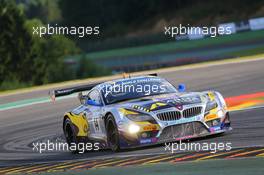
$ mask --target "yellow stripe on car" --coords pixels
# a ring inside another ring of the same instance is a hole
[[[68,115],[67,115],[71,121],[78,129],[77,137],[78,136],[88,136],[88,132],[89,128],[87,127],[89,126],[87,121],[84,115],[83,114],[82,112],[80,115],[77,115],[68,113]]]
[[[150,108],[150,111],[155,109],[159,107],[167,105],[166,103],[157,102],[157,103],[152,104]]]
[[[208,92],[208,96],[210,99],[210,101],[213,101],[215,98],[215,96],[213,92]]]

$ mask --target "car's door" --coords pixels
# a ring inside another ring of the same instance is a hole
[[[87,96],[88,97],[87,100],[92,100],[94,101],[96,105],[90,104],[88,103],[86,104],[88,109],[89,109],[86,116],[89,124],[90,137],[96,139],[105,139],[105,129],[102,112],[103,107],[103,103],[98,90],[96,89],[94,89],[89,92]]]

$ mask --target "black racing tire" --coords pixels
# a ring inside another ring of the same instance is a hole
[[[73,144],[74,144],[78,145],[79,143],[78,139],[74,131],[74,128],[72,123],[70,119],[68,118],[66,118],[64,122],[64,126],[63,124],[64,128],[63,129],[66,141],[69,147]],[[72,150],[70,151],[74,154],[78,154],[79,152],[79,151],[77,148],[76,150]]]
[[[230,127],[231,125],[230,115],[228,111],[226,114],[226,119],[225,121]],[[227,120],[227,121],[226,122],[226,120]]]
[[[106,122],[107,138],[107,140],[108,144],[112,151],[117,152],[121,151],[120,150],[120,142],[118,129],[114,116],[111,114],[110,113],[107,117]]]

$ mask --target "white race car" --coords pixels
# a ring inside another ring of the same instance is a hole
[[[115,152],[123,148],[130,148],[187,139],[221,133],[231,129],[230,125],[229,114],[224,99],[220,93],[215,91],[193,92],[184,92],[183,84],[176,88],[164,79],[153,75],[147,75],[149,76],[132,77],[101,83],[81,86],[53,91],[51,95],[53,98],[79,92],[88,91],[87,95],[79,94],[81,105],[71,111],[65,113],[63,117],[63,130],[68,144],[92,141],[100,142],[102,146],[110,148]]]

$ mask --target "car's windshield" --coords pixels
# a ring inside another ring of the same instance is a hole
[[[114,103],[132,99],[156,95],[170,93],[174,93],[178,91],[170,84],[170,83],[163,79],[156,77],[142,77],[140,78],[128,79],[120,81],[104,84],[102,85],[101,90],[103,98],[106,104],[112,104]]]

